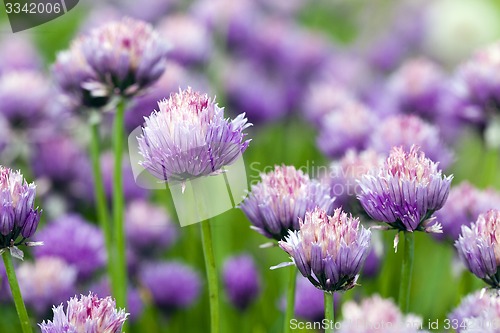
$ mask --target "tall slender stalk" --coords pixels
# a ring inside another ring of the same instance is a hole
[[[289,269],[290,269],[289,281],[287,293],[287,297],[286,310],[284,322],[284,332],[287,333],[291,332],[291,327],[290,322],[294,316],[295,299],[296,281],[296,277],[297,273],[296,270],[296,266],[292,265]]]
[[[410,232],[404,231],[404,241],[405,245],[404,252],[402,267],[401,280],[399,294],[399,305],[401,309],[404,313],[408,313],[409,309],[410,297],[411,281],[413,268],[414,256],[414,232]]]
[[[122,308],[126,308],[127,298],[127,282],[126,259],[125,237],[124,224],[124,199],[122,173],[122,166],[125,136],[124,127],[125,99],[120,99],[116,108],[116,112],[113,127],[114,172],[113,173],[113,230],[115,246],[114,257],[115,278],[112,282],[112,287],[113,293],[116,298],[117,307]]]
[[[105,192],[100,160],[101,150],[100,146],[101,146],[99,135],[99,128],[100,122],[97,114],[92,114],[89,123],[91,131],[91,144],[90,151],[94,184],[95,198],[98,221],[103,231],[105,238],[105,242],[107,254],[107,270],[111,280],[115,280],[114,275],[113,266],[114,258],[112,244],[112,232],[109,214]]]
[[[326,318],[328,325],[325,330],[325,333],[333,333],[335,329],[335,320],[334,299],[334,293],[330,293],[325,292],[324,295],[325,320]]]
[[[5,251],[2,255],[6,271],[7,277],[10,287],[15,306],[21,325],[23,333],[32,333],[32,328],[30,322],[24,302],[21,293],[17,280],[11,257],[9,251]]]
[[[202,241],[208,284],[210,311],[210,316],[211,320],[210,324],[212,333],[218,333],[220,329],[219,290],[218,286],[217,273],[213,248],[213,242],[210,224],[210,220],[208,219],[201,222]]]

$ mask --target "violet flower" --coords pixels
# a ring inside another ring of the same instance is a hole
[[[255,301],[259,294],[261,289],[261,282],[260,275],[253,259],[250,255],[241,255],[228,258],[224,263],[223,274],[223,279],[226,293],[231,304],[239,310],[242,311],[246,310],[251,303]]]
[[[496,210],[490,210],[485,213],[478,216],[478,220],[470,226],[462,226],[461,234],[455,244],[460,258],[469,270],[479,278],[480,278],[493,288],[500,288],[500,281],[498,267],[500,264],[500,244],[498,240],[500,239],[500,211]]]
[[[233,120],[224,118],[224,109],[219,107],[208,95],[203,95],[189,88],[176,94],[172,94],[170,98],[159,102],[159,111],[154,111],[145,121],[142,135],[138,138],[140,154],[144,157],[141,165],[156,177],[164,181],[175,181],[184,182],[195,177],[206,176],[221,172],[221,168],[232,163],[246,150],[250,141],[243,141],[246,134],[242,132],[250,126],[242,113]]]
[[[115,302],[111,297],[100,298],[90,292],[89,295],[71,298],[67,303],[66,313],[62,304],[53,308],[54,316],[52,321],[43,322],[39,325],[41,329],[42,333],[59,333],[82,332],[109,333],[121,333],[122,327],[128,316],[123,309],[117,310]]]
[[[292,263],[285,263],[275,267],[276,268],[285,265],[295,264],[302,275],[307,278],[317,288],[330,293],[342,290],[349,290],[355,286],[361,269],[370,249],[371,232],[360,225],[359,218],[350,217],[340,209],[336,209],[332,216],[328,216],[325,210],[318,208],[306,213],[304,220],[300,219],[300,231],[290,231],[285,240],[279,242],[279,246],[291,256]]]
[[[39,243],[27,242],[25,240],[33,236],[40,220],[41,210],[34,207],[35,196],[36,192],[36,186],[34,183],[28,184],[19,171],[15,172],[8,168],[0,166],[0,195],[1,199],[0,224],[0,253],[4,252],[8,249],[12,256],[23,260],[23,253],[17,246],[23,244],[28,246],[39,245]]]
[[[363,175],[359,183],[361,187],[361,193],[357,196],[367,214],[374,220],[387,223],[389,227],[397,230],[413,232],[414,231],[441,232],[441,227],[439,223],[429,225],[432,221],[431,217],[434,212],[442,208],[448,196],[453,176],[444,177],[438,168],[438,164],[431,161],[416,146],[412,146],[408,152],[401,147],[394,147],[384,165],[374,172]]]
[[[251,191],[248,196],[240,205],[240,207],[254,226],[250,227],[270,239],[281,240],[287,235],[289,230],[299,230],[299,218],[304,219],[306,212],[317,207],[324,209],[328,213],[333,212],[333,203],[335,199],[330,196],[330,189],[325,185],[315,180],[310,179],[309,176],[291,166],[275,166],[274,171],[267,174],[261,174],[261,182],[252,186]]]

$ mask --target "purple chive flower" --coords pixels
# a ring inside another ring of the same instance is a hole
[[[90,176],[91,168],[90,163],[84,149],[78,142],[68,135],[59,133],[55,134],[50,134],[38,140],[34,144],[33,153],[31,157],[31,163],[33,171],[37,178],[47,178],[50,180],[52,189],[63,192],[67,197],[69,193],[72,198],[81,198],[86,188],[86,184]],[[57,161],[54,161],[54,152],[57,151]]]
[[[448,319],[458,324],[457,325],[456,332],[464,332],[468,325],[467,324],[470,320],[479,317],[490,308],[500,307],[500,298],[496,297],[496,295],[490,295],[490,293],[484,293],[484,296],[482,291],[478,291],[463,298],[458,306],[448,315]]]
[[[80,279],[88,278],[97,270],[103,267],[106,261],[106,254],[103,235],[101,230],[88,222],[79,215],[65,215],[49,223],[37,234],[36,239],[44,240],[45,245],[35,249],[34,254],[37,259],[49,256],[55,256],[74,266],[78,273]]]
[[[39,244],[24,241],[34,235],[39,222],[41,213],[39,208],[34,209],[34,204],[36,192],[36,186],[34,183],[28,184],[19,171],[15,172],[11,169],[0,166],[0,194],[1,198],[0,221],[0,234],[2,235],[0,243],[0,252],[6,251],[8,248],[13,256],[22,260],[23,258],[23,252],[16,247],[23,244],[30,246]]]
[[[127,292],[127,311],[129,311],[131,321],[134,321],[140,317],[144,309],[144,305],[138,290],[134,288],[129,285]],[[96,295],[111,295],[111,289],[107,278],[101,278],[97,283],[93,284],[87,289],[91,292]]]
[[[425,119],[430,120],[434,120],[438,113],[438,105],[445,86],[445,75],[439,66],[426,58],[417,58],[406,61],[389,79],[388,86],[388,93],[393,102],[396,109],[407,114],[416,114]]]
[[[149,194],[148,190],[139,186],[135,180],[131,164],[129,158],[125,156],[122,163],[122,169],[123,193],[125,200],[146,199]],[[100,160],[103,179],[105,193],[108,199],[111,200],[113,188],[113,179],[114,157],[112,151],[101,153],[101,160]],[[94,194],[92,186],[89,190],[89,194],[93,197]]]
[[[372,150],[366,150],[359,152],[351,149],[339,160],[331,164],[328,176],[323,179],[323,182],[327,183],[331,190],[331,195],[336,198],[335,207],[342,207],[352,213],[355,213],[359,205],[356,195],[360,193],[359,185],[357,181],[362,175],[367,173],[382,166],[385,156]]]
[[[170,247],[176,241],[178,234],[177,229],[171,220],[166,210],[162,207],[153,205],[144,200],[136,200],[129,204],[126,211],[126,232],[128,243],[137,251],[146,254],[160,252]]]
[[[304,117],[309,121],[319,127],[323,121],[324,117],[355,100],[355,96],[340,83],[336,82],[316,82],[311,85],[304,97],[303,106]]]
[[[54,96],[51,89],[50,84],[41,74],[35,71],[25,71],[13,71],[7,72],[0,76],[0,113],[9,121],[11,128],[24,128],[36,125],[47,116],[48,112],[49,103],[53,102]]]
[[[376,116],[363,104],[355,100],[351,100],[340,106],[336,109],[324,116],[319,129],[319,134],[317,140],[318,148],[327,156],[333,158],[338,158],[345,154],[348,149],[362,150],[367,147],[368,140],[377,122]]]
[[[144,125],[144,117],[151,116],[151,110],[154,110],[158,105],[158,101],[164,99],[165,96],[177,92],[180,86],[190,86],[199,91],[210,91],[208,80],[202,74],[192,71],[173,61],[168,61],[167,64],[168,69],[156,83],[148,89],[146,93],[134,97],[128,105],[127,111],[125,116],[126,127],[130,133],[137,127]]]
[[[166,17],[158,26],[158,33],[166,38],[165,39],[170,41],[172,45],[172,50],[169,54],[169,58],[183,65],[197,65],[205,63],[211,55],[213,46],[212,37],[207,27],[198,20],[191,16],[179,14],[175,14]]]
[[[326,292],[333,292],[341,290],[348,290],[355,287],[358,275],[369,252],[370,246],[371,232],[363,227],[357,218],[348,215],[340,209],[336,209],[332,216],[328,216],[325,210],[318,208],[306,213],[304,220],[300,219],[300,231],[290,231],[284,241],[279,241],[279,246],[291,256],[293,262],[304,277],[308,278],[313,285]]]
[[[34,263],[24,262],[17,269],[17,276],[21,292],[26,303],[32,307],[39,315],[45,315],[50,309],[53,304],[58,304],[67,299],[74,294],[76,288],[75,286],[77,275],[77,270],[72,266],[67,264],[62,258],[54,257],[45,257],[37,259]]]
[[[0,43],[0,49],[2,50],[2,54],[0,54],[0,73],[2,74],[9,71],[16,70],[14,71],[23,70],[37,70],[41,68],[41,64],[42,62],[36,48],[30,39],[25,36],[27,35],[12,35],[4,34]]]
[[[383,299],[378,295],[374,295],[369,298],[363,299],[359,304],[353,301],[346,302],[342,307],[343,320],[341,322],[339,333],[372,333],[376,332],[385,333],[403,333],[424,332],[418,329],[423,325],[422,318],[412,314],[404,315],[401,311],[391,299]]]
[[[324,293],[313,285],[306,279],[298,275],[296,284],[294,312],[295,316],[313,322],[318,322],[324,319]]]
[[[472,222],[477,220],[478,216],[482,213],[490,209],[500,209],[500,194],[492,189],[486,190],[480,190],[476,188],[468,182],[464,182],[455,187],[451,188],[449,197],[442,209],[435,213],[437,220],[441,223],[443,230],[443,234],[436,234],[437,238],[441,239],[445,238],[449,240],[454,241],[458,239],[463,224],[469,226]]]
[[[241,255],[229,258],[225,261],[223,271],[223,280],[227,296],[232,305],[241,311],[245,310],[259,295],[261,288],[261,279],[253,258],[249,255]]]
[[[282,78],[272,74],[257,62],[248,60],[237,59],[228,64],[224,73],[225,91],[228,102],[232,109],[244,112],[249,117],[250,121],[257,123],[264,123],[273,121],[282,118],[288,114],[289,110],[287,103],[286,82]],[[254,82],[250,86],[247,82]]]
[[[125,18],[119,21],[108,23],[93,30],[73,42],[70,49],[59,54],[52,70],[60,89],[76,97],[86,106],[103,106],[113,94],[117,94],[128,97],[132,96],[154,83],[163,73],[165,68],[168,46],[153,29],[149,24],[129,18]]]
[[[462,226],[461,234],[455,244],[460,258],[469,270],[478,277],[494,288],[500,288],[500,280],[498,270],[498,266],[500,266],[500,232],[500,211],[496,210],[490,210],[483,214],[480,214],[477,220],[470,227],[466,226]]]
[[[358,197],[362,206],[370,217],[375,220],[387,223],[392,228],[403,231],[411,231],[441,232],[439,222],[429,226],[432,221],[431,217],[434,212],[442,208],[448,196],[453,176],[443,176],[436,163],[427,158],[416,146],[412,146],[408,152],[401,147],[394,147],[384,165],[374,172],[363,175],[359,182],[361,191]]]
[[[155,304],[168,313],[180,309],[187,308],[194,304],[198,298],[201,290],[201,280],[199,274],[190,267],[180,262],[163,262],[159,263],[151,263],[147,264],[141,269],[139,279],[144,286],[149,290]]]
[[[301,170],[297,170],[292,166],[275,166],[275,170],[267,174],[261,173],[261,182],[252,186],[251,191],[246,199],[241,203],[240,207],[253,225],[251,228],[269,238],[277,240],[281,240],[287,235],[289,230],[299,230],[299,218],[304,219],[306,212],[317,207],[324,209],[328,213],[333,212],[333,203],[335,199],[330,196],[330,191],[328,187],[315,180],[311,180],[308,175],[304,174]]]
[[[188,88],[158,103],[160,111],[154,111],[145,121],[142,135],[138,138],[139,144],[139,150],[144,159],[140,164],[156,177],[165,181],[178,181],[182,182],[197,177],[210,175],[219,172],[222,167],[232,163],[246,150],[250,141],[242,141],[246,135],[243,131],[250,126],[242,113],[233,120],[224,118],[224,109],[219,107],[207,94],[203,95]]]
[[[500,42],[497,42],[477,51],[470,60],[460,66],[457,72],[457,79],[463,91],[463,97],[473,105],[479,106],[485,114],[497,111],[500,107],[500,79],[498,74],[500,71]]]
[[[112,333],[121,333],[122,327],[128,316],[123,309],[117,310],[115,302],[111,297],[99,298],[90,292],[88,296],[81,295],[80,298],[74,297],[67,302],[66,313],[62,304],[53,308],[54,316],[53,321],[44,321],[39,325],[41,329],[42,333],[60,333],[81,332]]]
[[[410,149],[412,145],[418,145],[428,158],[435,162],[439,162],[441,167],[445,169],[450,165],[453,159],[453,154],[449,148],[443,143],[440,136],[439,129],[435,126],[427,123],[416,116],[412,115],[397,115],[387,119],[379,126],[377,126],[370,139],[370,147],[382,153],[389,153],[392,147],[401,146],[406,150]]]

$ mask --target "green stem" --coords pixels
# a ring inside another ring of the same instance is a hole
[[[404,242],[405,244],[403,260],[400,286],[399,297],[399,304],[400,308],[404,313],[408,313],[409,309],[410,298],[411,280],[413,268],[414,256],[414,232],[403,232],[404,236]]]
[[[334,293],[329,293],[325,292],[324,295],[325,318],[327,321],[327,326],[325,330],[325,333],[333,333],[335,329],[335,320],[334,299]]]
[[[107,261],[107,266],[108,274],[110,277],[114,276],[113,267],[114,258],[112,244],[112,233],[104,185],[102,174],[100,159],[100,149],[99,128],[100,122],[92,116],[90,121],[91,133],[91,146],[90,152],[92,163],[95,196],[98,221],[103,231],[105,238],[105,242],[108,260]]]
[[[295,295],[296,283],[296,266],[291,266],[290,268],[289,283],[287,293],[287,297],[286,310],[284,324],[284,332],[287,333],[291,332],[291,327],[290,323],[294,316]]]
[[[115,257],[114,264],[115,278],[112,282],[113,293],[116,298],[116,303],[118,308],[126,308],[127,298],[127,281],[126,258],[124,223],[124,199],[122,173],[122,168],[124,145],[125,138],[124,127],[125,99],[120,99],[116,108],[116,112],[113,127],[114,172],[113,173],[113,228],[115,247]]]
[[[211,325],[211,333],[218,333],[220,330],[219,299],[219,292],[214,252],[213,251],[213,242],[210,224],[210,220],[208,219],[201,222],[202,241],[208,284],[210,309]]]
[[[14,301],[16,310],[20,321],[23,333],[32,333],[32,329],[25,305],[23,300],[16,276],[11,257],[9,251],[5,251],[2,255],[10,288],[12,293],[12,297]]]
[[[494,186],[496,178],[497,170],[498,154],[498,150],[494,148],[486,148],[486,151],[484,152],[483,165],[484,165],[483,169],[483,173],[481,177],[481,186],[483,187]]]

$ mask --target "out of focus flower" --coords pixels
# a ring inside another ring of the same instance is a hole
[[[407,61],[389,78],[387,95],[389,94],[396,110],[408,114],[416,114],[425,119],[430,120],[435,119],[438,113],[438,107],[440,96],[445,84],[445,77],[443,71],[433,62],[424,58],[415,58]]]
[[[328,82],[316,82],[311,85],[304,97],[303,110],[305,118],[319,127],[323,121],[324,117],[354,100],[355,100],[355,96],[349,91],[343,87],[340,83]]]
[[[88,296],[81,295],[80,300],[76,297],[70,299],[67,303],[66,313],[62,304],[53,308],[54,316],[52,321],[43,322],[39,325],[43,333],[85,332],[108,333],[121,333],[122,327],[128,316],[123,309],[117,310],[115,302],[111,297],[99,298],[90,292]]]
[[[140,164],[156,177],[165,181],[178,181],[183,182],[192,178],[210,175],[221,171],[221,167],[233,163],[248,146],[249,140],[243,141],[246,134],[242,132],[250,125],[242,113],[232,121],[224,118],[224,109],[219,107],[208,95],[203,95],[188,88],[170,96],[170,98],[159,102],[159,111],[155,111],[146,119],[142,134],[139,138],[139,150],[144,159]]]
[[[83,105],[93,107],[105,105],[109,98],[115,94],[130,97],[154,83],[163,73],[165,69],[168,46],[153,29],[149,24],[129,18],[125,18],[119,21],[109,23],[93,30],[87,35],[81,37],[73,42],[70,49],[59,54],[53,68],[53,72],[57,82],[62,90],[78,98]]]
[[[144,305],[138,290],[134,288],[129,285],[127,292],[127,311],[129,312],[131,321],[134,321],[139,318],[143,311]],[[107,278],[103,278],[96,283],[92,284],[88,289],[90,293],[91,292],[96,295],[111,295],[111,289]]]
[[[1,199],[0,222],[0,234],[2,235],[0,245],[0,253],[9,249],[11,254],[15,257],[23,259],[23,252],[16,247],[21,244],[30,245],[38,245],[31,242],[25,242],[25,240],[33,236],[39,223],[41,212],[38,208],[34,209],[34,204],[36,192],[36,186],[34,183],[28,184],[24,178],[20,171],[15,172],[11,169],[0,166],[0,195]]]
[[[299,275],[297,276],[295,296],[294,312],[297,317],[313,322],[318,322],[324,319],[324,293],[313,285],[306,279]]]
[[[163,207],[153,205],[144,200],[137,200],[131,202],[128,206],[126,212],[126,232],[128,243],[137,251],[147,254],[160,252],[168,248],[174,243],[177,238],[177,230],[166,211]]]
[[[122,164],[123,195],[126,201],[138,199],[143,199],[147,198],[149,194],[148,190],[141,187],[136,183],[130,162],[128,157],[124,157]],[[101,154],[101,159],[100,159],[104,188],[106,196],[108,199],[112,198],[113,184],[113,179],[114,157],[112,152],[108,151]],[[93,187],[89,186],[88,189],[88,194],[92,199],[94,194]]]
[[[66,197],[81,198],[86,188],[86,184],[90,176],[90,163],[84,150],[73,138],[68,135],[57,133],[42,137],[34,143],[33,152],[31,159],[31,163],[34,173],[37,178],[46,178],[50,180],[50,185],[52,190],[63,192]],[[54,160],[54,152],[57,152],[57,161]]]
[[[120,8],[120,12],[124,13],[135,18],[149,22],[155,22],[157,21],[166,14],[172,12],[180,5],[182,1],[176,0],[145,0],[140,3],[134,0],[111,0],[112,3]]]
[[[402,146],[404,150],[409,150],[413,144],[419,146],[425,155],[433,161],[438,162],[443,169],[447,168],[453,160],[453,153],[446,147],[441,139],[438,128],[433,125],[427,123],[418,117],[413,115],[398,115],[389,118],[376,127],[371,137],[369,146],[379,152],[384,153],[389,153],[392,147],[398,146]]]
[[[323,179],[329,186],[331,190],[331,195],[336,198],[335,206],[340,207],[353,213],[357,213],[359,203],[356,197],[360,192],[359,185],[357,181],[362,175],[367,173],[382,166],[385,159],[384,155],[378,153],[373,150],[366,150],[359,152],[351,149],[339,160],[331,163],[328,176]]]
[[[210,56],[213,46],[212,37],[207,27],[198,20],[191,16],[179,14],[175,14],[166,17],[158,26],[158,33],[172,44],[172,50],[169,54],[169,58],[183,65],[195,65],[202,64],[207,61]]]
[[[375,115],[363,104],[355,100],[352,100],[345,103],[323,117],[320,127],[317,142],[319,149],[327,156],[333,158],[338,158],[345,154],[348,149],[362,150],[366,148],[369,137],[375,127],[377,120]]]
[[[45,257],[37,259],[34,263],[24,262],[17,268],[17,276],[21,292],[26,303],[32,307],[40,315],[44,315],[50,309],[53,304],[58,304],[74,294],[77,275],[77,271],[74,267],[67,264],[63,259],[56,257]]]
[[[332,292],[352,289],[356,284],[358,275],[369,252],[371,232],[360,225],[359,219],[349,216],[340,209],[335,210],[333,216],[328,216],[325,210],[317,208],[313,211],[307,212],[304,220],[300,219],[300,231],[290,231],[285,240],[279,242],[279,246],[291,256],[293,262],[303,276],[308,278],[313,285],[326,292]]]
[[[3,34],[0,43],[0,49],[2,49],[2,53],[0,55],[0,73],[4,73],[9,71],[30,70],[38,70],[41,66],[41,60],[34,45],[30,39],[25,37],[27,35],[19,35]]]
[[[480,107],[487,117],[497,113],[500,108],[500,79],[498,75],[500,72],[500,42],[495,43],[477,51],[472,58],[459,67],[458,72],[458,77],[459,83],[464,87],[464,97],[471,103]]]
[[[382,258],[384,254],[384,247],[382,239],[381,234],[376,232],[372,233],[371,242],[371,247],[368,255],[363,266],[361,274],[363,278],[367,278],[368,279],[376,277],[381,269]]]
[[[315,180],[310,179],[308,175],[304,174],[301,170],[297,170],[292,166],[275,166],[275,170],[267,174],[261,173],[261,182],[252,186],[251,191],[246,199],[241,203],[240,207],[253,225],[252,228],[267,237],[277,240],[281,240],[287,235],[289,230],[299,230],[299,218],[304,219],[307,211],[312,210],[317,207],[324,209],[328,213],[332,213],[334,199],[330,195],[330,189],[326,186]]]
[[[372,219],[388,223],[391,228],[403,231],[414,231],[441,232],[439,222],[431,225],[432,221],[431,217],[434,212],[442,208],[448,196],[453,176],[443,176],[436,163],[427,158],[424,153],[420,151],[418,147],[412,146],[408,152],[401,147],[394,147],[384,165],[376,171],[363,175],[360,181],[361,192],[358,197],[364,209]]]
[[[458,239],[462,225],[469,225],[476,220],[480,214],[490,209],[500,209],[500,194],[492,189],[483,191],[476,188],[468,182],[463,182],[450,190],[449,197],[442,209],[435,213],[436,218],[441,224],[443,228],[443,234],[435,234],[439,238],[445,238],[449,240],[454,241]]]
[[[150,292],[154,302],[158,306],[164,311],[169,312],[190,307],[199,297],[201,286],[201,280],[199,274],[190,267],[179,262],[162,262],[160,263],[151,263],[144,265],[140,272],[139,280]]]
[[[478,216],[477,221],[470,226],[462,226],[461,234],[455,244],[455,246],[462,261],[471,272],[494,288],[500,288],[500,281],[498,277],[498,266],[500,266],[500,211],[496,210],[490,210],[485,213]]]
[[[260,276],[254,261],[250,255],[241,255],[229,258],[225,261],[223,271],[223,279],[226,293],[231,304],[241,311],[245,310],[259,295],[261,287]]]
[[[207,78],[201,74],[190,70],[177,63],[169,60],[167,64],[168,69],[155,84],[150,87],[146,93],[134,97],[127,106],[128,108],[125,116],[126,128],[131,133],[135,128],[144,124],[144,117],[150,116],[152,111],[158,106],[158,101],[164,99],[166,95],[169,95],[178,91],[179,87],[189,86],[198,91],[209,91],[210,87]]]
[[[456,332],[463,332],[468,325],[467,324],[470,320],[476,318],[481,317],[483,313],[488,311],[491,308],[495,308],[500,307],[500,299],[495,295],[491,295],[488,292],[483,294],[480,290],[474,293],[467,296],[462,299],[460,304],[447,316],[452,322],[457,324]]]
[[[65,215],[53,221],[47,225],[37,234],[36,238],[44,241],[45,245],[35,249],[34,254],[37,259],[50,256],[58,257],[74,267],[77,271],[80,279],[88,278],[97,270],[103,267],[106,261],[106,254],[103,235],[101,230],[88,222],[78,215]]]
[[[49,103],[53,102],[54,96],[51,90],[50,84],[39,72],[23,70],[25,71],[9,71],[0,76],[0,113],[4,115],[9,122],[12,128],[24,128],[36,125],[45,118],[47,118]]]
[[[260,64],[253,61],[239,59],[227,64],[224,76],[225,91],[228,102],[232,109],[244,112],[252,122],[261,123],[275,121],[286,116],[289,112],[286,90],[285,80],[270,73]],[[248,82],[254,82],[250,86]]]
[[[374,295],[369,298],[363,299],[359,304],[353,301],[346,302],[342,307],[343,319],[340,323],[341,328],[339,330],[340,333],[370,333],[374,332],[393,333],[404,333],[423,332],[419,329],[422,325],[422,319],[416,315],[410,314],[404,315],[391,299],[383,299],[378,295]]]

